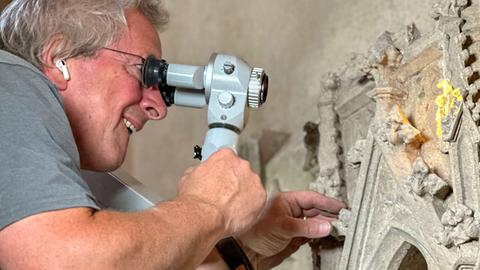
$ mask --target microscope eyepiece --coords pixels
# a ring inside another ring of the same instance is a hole
[[[167,78],[168,64],[165,60],[161,59],[157,59],[153,56],[149,56],[146,60],[142,68],[142,83],[144,87],[148,88],[153,86],[157,88],[161,93],[162,97],[164,101],[167,106],[171,106],[174,102],[174,98],[175,88],[167,85]]]
[[[176,101],[178,106],[202,107],[209,102],[210,96],[212,89],[212,80],[219,82],[224,86],[228,83],[232,85],[227,88],[230,91],[237,86],[237,80],[241,80],[239,74],[244,74],[250,68],[250,76],[247,89],[241,89],[247,96],[247,106],[251,108],[257,108],[266,102],[268,91],[268,77],[262,68],[251,68],[243,60],[230,56],[213,54],[211,58],[210,63],[206,66],[199,66],[175,64],[170,64],[162,59],[157,59],[153,56],[149,56],[145,61],[142,67],[142,85],[146,88],[154,87],[159,90],[166,105],[171,107]],[[230,72],[225,72],[225,63],[229,63],[234,67]],[[223,67],[221,70],[214,68],[215,64]],[[230,63],[237,63],[236,68]]]
[[[168,65],[165,60],[161,59],[156,59],[152,56],[149,56],[145,61],[145,62],[142,68],[142,82],[144,86],[148,88],[148,87],[157,86],[158,84],[162,84],[165,81],[163,77],[164,70],[168,69]]]

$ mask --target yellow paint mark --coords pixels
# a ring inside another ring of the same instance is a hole
[[[442,89],[444,93],[442,93],[436,97],[435,102],[437,106],[436,119],[437,135],[441,140],[443,132],[443,123],[446,118],[457,114],[460,110],[460,105],[463,100],[463,97],[459,88],[454,88],[450,83],[448,79],[443,79],[437,84],[437,88]]]

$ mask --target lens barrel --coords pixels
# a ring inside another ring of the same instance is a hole
[[[171,106],[174,102],[174,98],[175,88],[167,85],[167,79],[168,64],[165,60],[161,59],[157,59],[153,56],[149,56],[146,60],[142,68],[142,83],[145,88],[155,87],[159,90],[166,105],[167,106]]]

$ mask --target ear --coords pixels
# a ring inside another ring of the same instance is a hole
[[[67,63],[62,59],[56,58],[55,53],[58,47],[62,40],[62,36],[56,36],[50,41],[44,49],[42,56],[42,60],[43,62],[42,71],[56,87],[61,91],[67,90],[68,83],[69,77],[68,80],[65,73],[66,71],[68,75],[68,70]],[[63,65],[58,65],[58,61],[60,61],[63,60]]]

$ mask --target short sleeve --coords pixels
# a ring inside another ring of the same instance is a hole
[[[75,207],[82,207],[99,208],[88,186],[80,176],[79,167],[79,157],[68,120],[64,111],[61,99],[56,89],[43,75],[28,67],[7,63],[0,62],[0,206],[0,229],[23,218],[43,212]]]

